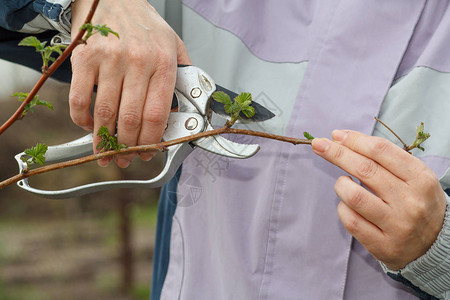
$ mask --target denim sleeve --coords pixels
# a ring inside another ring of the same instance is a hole
[[[70,34],[71,16],[71,3],[75,0],[17,0],[13,1],[9,0],[0,0],[0,27],[8,30],[29,33],[41,33],[48,30],[56,30],[66,35]]]
[[[22,29],[26,23],[30,22],[38,16],[38,12],[35,11],[33,7],[33,0],[17,0],[13,1],[7,0],[0,0],[0,27],[13,31],[18,31]]]

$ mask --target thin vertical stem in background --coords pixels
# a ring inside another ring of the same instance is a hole
[[[118,206],[119,219],[120,243],[121,247],[120,252],[120,261],[122,269],[122,276],[121,289],[124,294],[128,294],[132,291],[134,278],[133,276],[134,272],[133,264],[134,258],[133,258],[132,235],[132,231],[131,208],[132,200],[130,199],[129,190],[127,189],[121,189],[117,196]]]

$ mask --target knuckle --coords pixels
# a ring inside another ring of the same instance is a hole
[[[345,150],[344,147],[340,146],[338,146],[333,154],[334,160],[338,161],[342,160],[345,154]]]
[[[375,156],[379,156],[385,153],[390,149],[391,145],[391,144],[387,142],[387,141],[380,138],[374,138],[374,141],[371,147],[371,154],[373,154]]]
[[[354,236],[358,234],[359,232],[359,226],[360,228],[359,220],[353,215],[349,215],[345,213],[346,209],[346,205],[342,200],[338,205],[337,210],[339,217],[340,218],[342,223],[345,228],[350,234]]]
[[[157,67],[157,71],[161,74],[167,74],[172,71],[175,67],[176,63],[176,59],[164,52],[159,54],[158,64]]]
[[[432,171],[430,169],[426,168],[425,170],[420,173],[420,180],[422,184],[423,187],[430,188],[435,186],[435,185],[438,181],[436,174]]]
[[[111,121],[115,119],[115,111],[111,106],[104,104],[100,104],[96,109],[96,116],[102,120],[107,121]]]
[[[167,121],[167,115],[165,112],[164,108],[160,106],[153,105],[152,108],[147,111],[143,114],[143,122],[144,122],[149,126],[161,127],[166,125]]]
[[[184,42],[177,36],[176,35],[177,39],[177,50],[180,52],[184,52],[186,51],[186,47]]]
[[[411,216],[414,221],[418,221],[426,219],[428,214],[429,208],[427,204],[423,201],[415,201],[411,204],[410,205],[410,214]],[[407,230],[411,230],[411,228],[406,228]]]
[[[104,57],[108,57],[108,61],[115,63],[119,62],[123,59],[122,50],[120,47],[116,47],[110,48],[112,47],[107,47],[105,48],[97,49],[99,50],[95,53],[103,53]]]
[[[71,110],[77,111],[86,109],[89,104],[87,100],[79,94],[72,91],[69,97],[69,103]]]
[[[370,160],[366,159],[368,160],[365,160],[358,165],[356,170],[358,174],[361,178],[370,178],[374,176],[374,175],[377,171],[378,167],[376,163],[374,161]]]
[[[415,222],[403,222],[403,223],[400,227],[399,233],[402,237],[407,239],[413,235],[415,234],[416,228]]]
[[[364,203],[363,192],[359,189],[355,189],[357,190],[352,191],[349,199],[349,205],[354,208],[359,208],[364,205]]]
[[[131,47],[133,48],[129,49],[127,54],[128,58],[131,64],[138,66],[142,66],[146,64],[147,58],[147,57],[146,53],[139,48],[137,47]]]
[[[128,111],[121,114],[120,113],[119,120],[119,121],[124,127],[132,129],[136,129],[140,128],[142,122],[141,121],[141,116],[139,113],[132,111]]]
[[[344,225],[347,230],[350,234],[354,235],[358,234],[359,230],[359,222],[357,218],[353,217],[350,217],[345,221]]]
[[[81,65],[85,63],[90,60],[91,56],[92,57],[89,52],[85,47],[76,47],[80,49],[74,49],[74,50],[70,58],[72,64],[72,68],[76,68],[76,66]]]

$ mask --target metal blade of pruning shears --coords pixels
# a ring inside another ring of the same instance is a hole
[[[262,105],[254,101],[253,100],[251,105],[255,110],[255,114],[253,117],[249,118],[242,113],[240,115],[241,119],[237,121],[241,123],[254,122],[260,122],[268,120],[273,118],[276,115]],[[221,117],[226,119],[230,119],[230,115],[225,112],[224,104],[213,100],[211,100],[210,106],[213,111]],[[221,91],[227,94],[232,100],[239,95],[231,91],[216,84],[216,91]]]
[[[254,101],[253,100],[251,105],[255,110],[255,115],[251,118],[249,118],[242,113],[240,115],[241,119],[236,122],[240,123],[259,122],[268,120],[273,118],[276,115],[268,109],[262,105]],[[225,109],[224,104],[214,100],[215,99],[211,99],[210,106],[211,110],[221,117],[225,119],[230,119],[230,115],[226,113]],[[227,89],[221,86],[216,84],[216,91],[221,91],[225,93],[233,100],[238,94]],[[174,109],[178,106],[178,102],[175,94],[172,101],[172,109]]]

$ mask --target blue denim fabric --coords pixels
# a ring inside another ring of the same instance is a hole
[[[36,11],[46,16],[52,20],[57,22],[63,10],[63,7],[59,4],[55,3],[51,3],[44,0],[35,0],[33,6],[35,10]]]
[[[159,202],[157,224],[153,264],[152,287],[150,300],[159,300],[160,298],[162,289],[168,268],[170,255],[170,243],[172,223],[172,219],[175,213],[177,202],[177,189],[178,183],[181,173],[181,166],[175,175],[168,184],[165,185],[162,189]]]
[[[0,27],[11,30],[16,31],[22,29],[23,25],[30,21],[34,19],[38,14],[33,8],[33,0],[13,0],[15,1],[7,0],[0,0]],[[0,35],[0,39],[4,37]]]
[[[405,278],[400,274],[397,274],[387,273],[388,276],[397,281],[402,283],[407,286],[413,289],[417,294],[417,295],[420,299],[427,300],[439,300],[438,298],[434,297],[423,291],[419,288],[413,285],[410,281]]]

